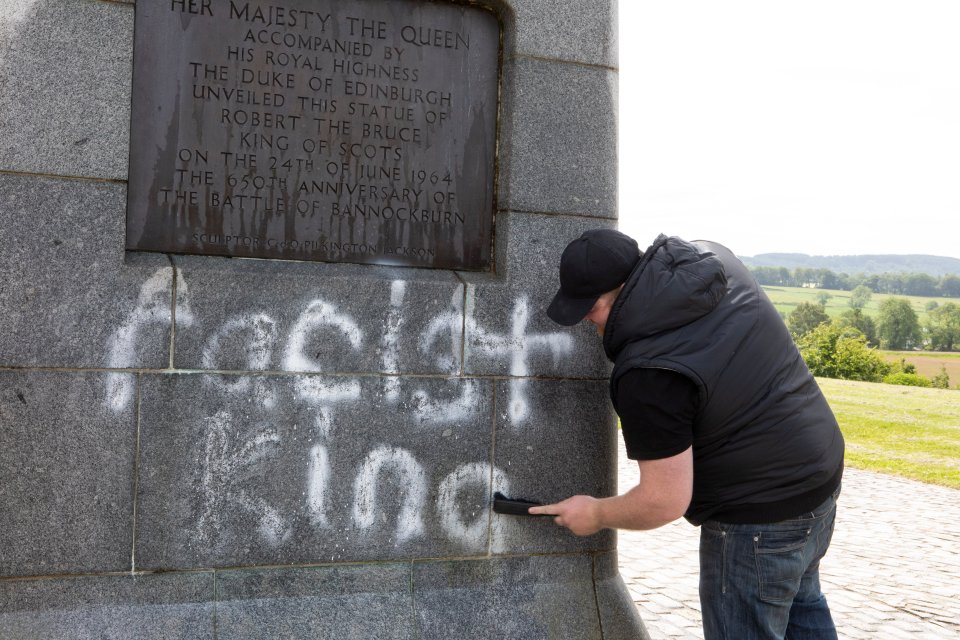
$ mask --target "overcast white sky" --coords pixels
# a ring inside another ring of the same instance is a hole
[[[917,253],[960,257],[960,4],[955,0],[620,0],[620,111],[620,228],[646,246],[657,233],[718,240],[740,255],[786,251],[812,254]]]

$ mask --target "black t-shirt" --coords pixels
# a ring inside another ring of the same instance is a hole
[[[689,378],[677,372],[665,369],[636,368],[629,371],[619,379],[617,392],[618,404],[617,408],[628,458],[635,460],[652,460],[666,458],[679,454],[693,444],[693,422],[698,409],[699,396],[697,387]]]
[[[687,377],[674,371],[663,369],[637,368],[627,372],[619,379],[617,392],[618,404],[617,408],[628,458],[635,460],[656,460],[679,454],[693,444],[693,422],[699,407],[699,395],[696,385]],[[843,468],[842,463],[835,474],[824,484],[800,495],[774,503],[726,505],[711,518],[726,523],[766,523],[780,521],[810,511],[823,502],[839,486]]]

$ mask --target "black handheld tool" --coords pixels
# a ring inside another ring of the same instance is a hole
[[[529,516],[543,516],[551,514],[532,514],[528,512],[529,508],[535,506],[542,506],[542,503],[538,502],[520,499],[512,499],[508,498],[498,491],[494,495],[493,510],[497,513],[506,515]]]

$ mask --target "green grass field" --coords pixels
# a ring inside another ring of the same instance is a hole
[[[836,415],[847,444],[846,461],[848,466],[891,474],[960,489],[960,393],[954,390],[940,390],[818,378],[818,382]]]
[[[763,290],[767,293],[777,310],[783,314],[788,314],[801,302],[819,304],[818,296],[825,293],[830,296],[825,306],[826,313],[832,318],[838,317],[842,313],[850,308],[849,303],[851,296],[850,291],[824,289],[766,286],[762,286]],[[869,303],[864,309],[864,313],[876,318],[879,311],[879,306],[882,301],[893,296],[909,299],[922,324],[926,321],[926,305],[931,301],[935,301],[940,305],[950,302],[958,303],[960,300],[940,297],[900,296],[895,296],[888,294],[873,294]]]

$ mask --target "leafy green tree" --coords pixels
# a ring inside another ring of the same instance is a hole
[[[949,389],[949,382],[950,384],[949,376],[946,370],[945,365],[941,365],[941,372],[931,378],[931,383],[934,388]]]
[[[818,283],[818,278],[815,268],[798,267],[794,269],[794,279],[796,283],[795,286],[814,285]]]
[[[781,271],[775,267],[755,266],[750,268],[750,271],[759,284],[766,286],[771,286],[784,285],[779,276]]]
[[[830,322],[830,318],[826,313],[823,306],[811,303],[804,302],[798,304],[796,308],[788,314],[787,323],[788,327],[794,337],[797,338],[809,332],[818,326],[822,324]]]
[[[879,274],[870,274],[863,277],[861,284],[862,284],[870,289],[874,292],[880,292],[880,278]]]
[[[927,315],[926,331],[930,342],[930,348],[941,351],[953,351],[954,347],[960,345],[960,304],[950,302],[929,311]]]
[[[818,286],[829,289],[838,289],[839,281],[835,273],[828,269],[817,269],[817,278]]]
[[[825,307],[829,301],[833,297],[831,294],[824,291],[825,292],[819,292],[816,297],[818,302],[821,306]]]
[[[851,297],[849,301],[849,306],[853,309],[859,310],[864,308],[871,300],[873,292],[869,287],[861,284],[854,288],[851,293]]]
[[[861,332],[866,337],[868,346],[879,346],[875,321],[870,316],[863,313],[858,307],[844,311],[835,323],[841,328],[851,327]]]
[[[892,366],[891,373],[902,373],[913,374],[917,373],[916,369],[916,365],[912,363],[908,363],[905,358],[900,358],[899,362],[893,364]]]
[[[886,273],[879,274],[877,286],[874,290],[880,293],[897,294],[903,294],[903,278],[898,274]]]
[[[799,338],[798,345],[801,355],[813,375],[823,377],[876,382],[880,381],[891,371],[891,366],[874,350],[866,346],[866,338],[858,331],[849,327],[845,328],[830,324],[822,324]]]
[[[960,276],[953,274],[947,274],[942,277],[939,283],[938,287],[940,295],[946,297],[960,298]]]
[[[905,288],[904,292],[908,295],[923,296],[933,296],[938,295],[938,282],[936,278],[924,273],[910,273],[905,278]]]
[[[877,330],[880,343],[883,348],[896,350],[910,348],[919,344],[921,340],[920,324],[916,313],[911,306],[910,301],[904,298],[891,297],[886,299],[880,304],[878,317]]]

